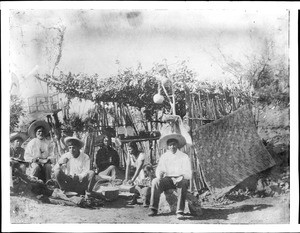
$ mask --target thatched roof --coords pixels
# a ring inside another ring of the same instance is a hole
[[[90,100],[96,103],[103,102],[113,102],[128,105],[139,108],[145,108],[151,111],[156,109],[160,109],[164,108],[170,111],[170,104],[166,101],[162,104],[158,105],[153,102],[153,97],[158,91],[161,80],[156,76],[166,77],[174,82],[168,82],[165,86],[168,95],[172,95],[171,84],[175,93],[176,110],[177,114],[183,116],[185,113],[185,89],[188,88],[190,93],[195,93],[203,100],[210,98],[220,97],[222,99],[226,99],[229,103],[232,95],[243,98],[247,98],[248,93],[236,87],[224,87],[223,83],[219,82],[211,83],[197,80],[196,75],[193,71],[189,70],[185,65],[181,65],[175,70],[171,72],[165,68],[158,71],[154,68],[149,71],[133,70],[129,69],[124,71],[121,71],[116,75],[108,77],[101,77],[96,74],[92,75],[82,74],[73,74],[71,73],[65,74],[61,72],[58,76],[42,75],[44,76],[36,75],[38,79],[47,83],[50,87],[54,87],[58,92],[66,94],[69,99],[77,98],[81,99]],[[164,91],[160,91],[166,100],[168,99]]]
[[[105,78],[100,77],[96,74],[91,76],[83,74],[74,74],[70,73],[66,74],[61,73],[58,77],[53,77],[46,75],[42,77],[38,77],[49,84],[49,86],[55,87],[59,92],[64,93],[71,99],[76,97],[80,99],[90,100],[94,102],[114,102],[126,104],[141,108],[150,105],[154,105],[153,101],[150,101],[157,92],[158,87],[158,83],[154,76],[152,76],[146,73],[142,74],[134,74],[131,70],[118,75]]]

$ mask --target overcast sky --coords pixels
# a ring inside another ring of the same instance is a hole
[[[278,53],[287,53],[288,45],[288,13],[285,9],[272,11],[258,10],[198,10],[187,9],[183,10],[89,10],[12,10],[10,16],[10,54],[11,68],[20,77],[27,77],[21,80],[22,87],[21,94],[27,97],[33,94],[46,92],[29,74],[33,71],[41,74],[49,73],[49,68],[53,66],[54,60],[49,59],[49,54],[45,50],[56,34],[56,30],[45,30],[45,28],[65,26],[66,28],[63,44],[62,57],[58,66],[59,70],[65,72],[95,74],[105,76],[117,74],[118,68],[135,67],[140,62],[144,70],[150,69],[154,63],[161,62],[165,59],[171,64],[184,60],[188,60],[188,67],[197,72],[199,79],[216,78],[221,79],[227,76],[219,66],[222,58],[217,50],[218,46],[225,54],[242,63],[246,56],[259,53],[262,49],[266,38],[271,38],[274,42]]]

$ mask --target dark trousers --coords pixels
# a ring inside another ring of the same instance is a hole
[[[32,175],[38,178],[39,179],[44,180],[42,181],[46,182],[51,179],[52,165],[50,163],[42,164],[37,163],[33,163],[31,164],[32,170]]]
[[[95,175],[94,171],[88,171],[86,175],[80,180],[76,180],[72,177],[68,175],[67,175],[59,168],[54,171],[54,173],[55,177],[60,187],[60,189],[67,191],[73,191],[78,193],[79,194],[84,194],[86,190],[87,192],[91,192],[96,181],[95,180]]]
[[[184,212],[186,196],[189,183],[189,180],[184,179],[177,183],[173,183],[175,182],[169,177],[165,177],[160,179],[159,178],[155,178],[152,182],[151,194],[150,203],[150,208],[156,210],[158,210],[159,202],[161,193],[170,189],[176,189],[177,191],[178,198],[177,205],[177,213]]]

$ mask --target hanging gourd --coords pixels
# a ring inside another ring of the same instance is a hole
[[[158,104],[162,104],[164,100],[164,98],[161,94],[160,84],[159,82],[158,89],[158,93],[153,96],[153,99],[154,103]]]

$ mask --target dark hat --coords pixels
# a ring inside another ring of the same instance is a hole
[[[42,120],[37,120],[32,123],[31,124],[28,129],[28,133],[31,138],[35,138],[36,137],[35,132],[38,127],[43,127],[45,131],[43,132],[47,135],[48,134],[50,130],[50,126],[49,125],[46,121]]]

